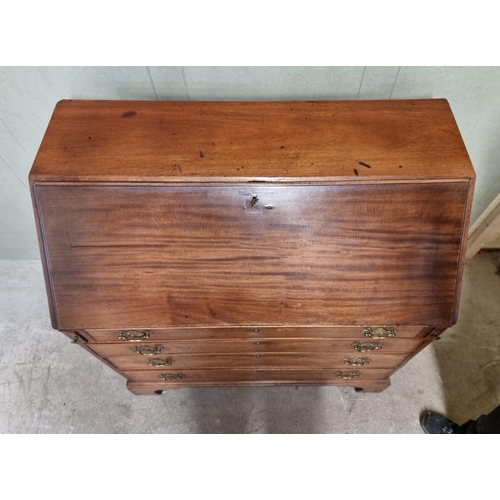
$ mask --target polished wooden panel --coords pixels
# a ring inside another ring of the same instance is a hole
[[[148,328],[142,329],[150,333],[150,341],[171,340],[210,339],[230,340],[235,339],[276,338],[291,339],[299,337],[306,338],[353,338],[370,340],[362,332],[371,326],[356,327],[262,327],[257,327],[190,328],[152,329]],[[84,331],[92,337],[91,341],[95,340],[99,342],[117,342],[120,331],[128,331],[126,329],[96,330],[88,329]],[[395,338],[414,338],[422,336],[426,330],[421,326],[396,326],[397,333]],[[130,343],[126,341],[119,342]]]
[[[380,393],[390,386],[390,378],[386,379],[363,379],[361,382],[358,378],[351,381],[338,379],[333,381],[329,380],[323,381],[305,380],[273,381],[273,380],[255,383],[251,381],[236,381],[209,383],[202,385],[186,381],[181,381],[177,383],[169,382],[164,382],[159,384],[155,382],[127,382],[127,389],[135,395],[141,395],[156,396],[160,395],[166,390],[177,389],[185,387],[236,386],[241,386],[246,387],[255,385],[260,386],[302,386],[306,385],[321,386],[339,386],[355,388],[356,392]]]
[[[35,160],[31,176],[36,181],[150,181],[173,182],[277,180],[282,183],[291,180],[346,180],[355,183],[371,179],[439,178],[471,178],[474,173],[466,150],[447,101],[443,99],[421,100],[283,102],[217,102],[61,101],[57,105]]]
[[[250,325],[360,325],[367,324],[450,325],[455,305],[458,261],[469,183],[320,186],[207,186],[189,187],[37,186],[37,194],[48,252],[59,329],[137,327]]]
[[[184,377],[180,380],[163,381],[159,378],[163,371],[125,371],[124,374],[130,383],[139,382],[151,382],[158,383],[158,389],[176,385],[183,386],[194,385],[198,386],[211,385],[231,385],[235,383],[247,383],[253,385],[270,385],[282,383],[291,384],[326,384],[357,386],[366,381],[386,380],[394,370],[390,369],[371,369],[362,371],[347,367],[347,369],[315,370],[288,370],[284,369],[268,370],[180,370],[168,373],[178,373]],[[358,371],[362,374],[354,379],[344,380],[337,377],[336,372],[354,372]]]
[[[379,342],[383,345],[381,350],[371,351],[375,354],[384,352],[403,353],[412,351],[427,341],[423,339],[400,339],[396,338],[377,340],[373,340],[365,338],[337,339],[304,339],[300,338],[290,339],[270,339],[257,338],[241,340],[201,340],[158,342],[132,342],[97,344],[87,344],[89,348],[101,356],[117,356],[134,355],[133,349],[143,346],[158,346],[162,348],[162,354],[186,353],[191,354],[240,353],[277,352],[301,353],[306,352],[355,352],[353,344],[361,342]]]
[[[164,353],[152,356],[135,355],[131,356],[110,356],[105,359],[121,371],[134,370],[148,370],[173,371],[189,369],[235,369],[256,368],[269,369],[275,368],[328,369],[337,368],[343,370],[365,370],[375,368],[395,368],[402,364],[408,354],[389,354],[377,352],[373,355],[366,353],[358,355],[352,351],[321,353],[267,353],[256,350],[251,354],[177,354],[171,355]],[[353,358],[367,358],[370,364],[356,367],[346,364],[343,360]],[[172,362],[171,366],[154,366],[148,364],[155,360]]]

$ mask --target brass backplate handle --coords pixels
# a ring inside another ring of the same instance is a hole
[[[132,348],[132,352],[135,354],[150,356],[154,355],[161,354],[161,351],[165,348],[162,346],[154,346],[145,345],[141,346],[137,346]]]
[[[359,352],[363,352],[377,350],[381,350],[383,346],[384,345],[380,342],[356,342],[352,344],[351,344],[355,350]]]
[[[173,362],[173,358],[167,358],[163,359],[159,358],[154,358],[152,359],[148,359],[146,362],[147,365],[152,366],[171,366]]]
[[[367,337],[373,338],[374,339],[378,339],[390,337],[395,337],[398,330],[391,328],[378,327],[374,328],[368,328],[363,330],[363,334]]]
[[[355,378],[360,377],[360,372],[356,371],[352,372],[336,372],[335,375],[337,378],[346,379],[351,379]]]
[[[136,330],[128,330],[124,331],[120,331],[118,334],[118,339],[125,340],[133,342],[138,342],[149,339],[152,333],[152,332],[148,331]]]
[[[362,366],[369,365],[371,361],[371,359],[364,357],[350,357],[352,358],[347,358],[343,359],[344,364],[352,366]]]
[[[167,374],[162,374],[160,375],[160,379],[165,381],[178,380],[182,380],[186,376],[180,373],[165,373]]]

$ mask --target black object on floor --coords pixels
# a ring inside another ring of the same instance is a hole
[[[471,420],[460,426],[446,417],[436,413],[428,411],[422,414],[420,420],[421,426],[425,433],[430,434],[500,434],[500,406],[499,406],[487,415],[480,416],[477,420]]]

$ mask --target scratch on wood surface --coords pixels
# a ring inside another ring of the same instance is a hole
[[[152,217],[152,219],[158,228],[161,229],[161,227],[154,217]]]

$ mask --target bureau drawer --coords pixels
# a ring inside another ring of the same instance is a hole
[[[311,385],[347,385],[354,386],[358,383],[383,380],[387,379],[392,373],[393,369],[371,369],[362,371],[357,369],[327,370],[294,370],[279,369],[275,370],[180,370],[172,372],[128,371],[124,373],[130,383],[156,383],[159,389],[174,386],[186,386],[235,385],[273,385],[277,384],[292,385],[306,384]]]
[[[98,355],[103,357],[147,354],[151,353],[164,355],[177,353],[182,354],[257,354],[263,352],[288,353],[315,352],[319,353],[340,352],[372,352],[376,354],[383,352],[404,353],[411,352],[429,340],[424,339],[396,338],[382,340],[362,339],[309,339],[305,338],[285,339],[267,339],[258,338],[250,340],[195,340],[160,342],[122,343],[86,344],[91,349]]]
[[[374,356],[357,356],[352,352],[334,352],[325,354],[317,353],[298,353],[290,354],[286,353],[242,354],[184,354],[148,356],[112,356],[106,359],[120,371],[133,370],[151,370],[176,371],[180,369],[241,369],[258,368],[265,369],[284,368],[321,369],[330,368],[347,369],[352,366],[364,370],[371,368],[395,368],[401,364],[408,354],[378,354]]]
[[[99,342],[133,341],[156,340],[207,339],[227,339],[236,338],[240,339],[251,338],[289,338],[293,337],[312,338],[374,338],[378,336],[383,336],[403,338],[414,338],[425,331],[425,326],[404,326],[398,327],[388,326],[382,327],[364,326],[355,326],[353,327],[238,327],[210,328],[183,328],[161,329],[135,329],[85,330],[92,338]]]

